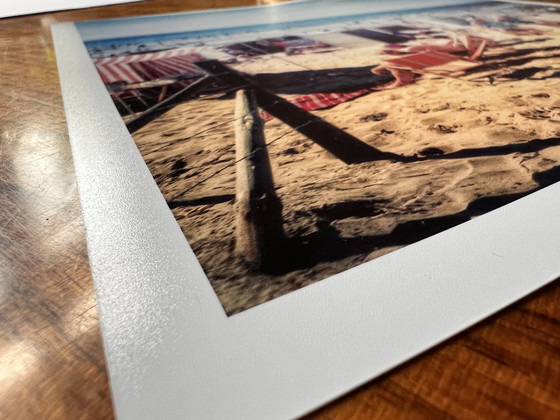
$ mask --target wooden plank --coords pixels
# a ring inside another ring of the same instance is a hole
[[[351,164],[376,160],[402,160],[404,157],[391,153],[383,152],[365,143],[343,130],[302,109],[256,84],[216,60],[210,60],[197,63],[197,65],[227,85],[233,88],[245,88],[250,87],[254,91],[258,105],[267,112],[289,125],[347,164]]]

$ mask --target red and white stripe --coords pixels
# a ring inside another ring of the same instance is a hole
[[[119,81],[124,81],[128,83],[137,83],[152,80],[163,77],[175,76],[182,74],[190,74],[194,75],[201,74],[200,70],[193,63],[206,59],[199,54],[187,49],[175,49],[166,51],[101,58],[93,61],[104,83],[111,83]]]
[[[328,108],[350,100],[370,92],[372,92],[368,89],[363,89],[358,91],[349,93],[327,93],[329,94],[320,93],[302,96],[294,99],[290,101],[299,107],[305,110],[310,111]]]
[[[319,93],[307,95],[288,100],[303,110],[311,111],[329,108],[372,92],[370,89],[363,89],[355,92],[345,93]],[[274,117],[266,112],[262,112],[261,117],[266,121],[272,120]]]

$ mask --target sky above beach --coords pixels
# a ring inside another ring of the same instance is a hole
[[[254,30],[263,29],[273,29],[275,25],[284,25],[289,22],[300,23],[312,20],[317,21],[319,25],[330,19],[347,19],[352,16],[385,13],[395,11],[403,12],[434,7],[458,7],[465,4],[480,2],[476,0],[464,0],[459,3],[448,0],[411,0],[400,2],[385,0],[375,2],[362,0],[338,1],[316,0],[280,4],[276,5],[246,8],[238,8],[188,13],[160,15],[132,18],[77,22],[76,26],[81,36],[84,41],[132,37],[155,34],[191,33],[195,36],[197,32],[212,30],[230,30],[241,29],[246,30],[251,25]],[[321,1],[321,7],[316,6],[317,1]]]

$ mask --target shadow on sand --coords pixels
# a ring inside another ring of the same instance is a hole
[[[251,79],[263,87],[277,94],[302,94],[325,93],[346,93],[368,88],[373,88],[383,84],[395,80],[391,75],[379,75],[373,74],[371,70],[376,65],[369,65],[367,66],[325,69],[319,70],[312,70],[296,71],[280,73],[261,73],[254,75]]]
[[[508,144],[497,146],[491,146],[483,148],[462,149],[457,151],[444,154],[436,154],[428,156],[410,156],[392,155],[388,160],[398,162],[409,163],[430,160],[460,159],[469,158],[495,156],[506,155],[514,153],[532,153],[540,151],[550,147],[560,146],[560,137],[553,137],[546,139],[534,139],[518,143]]]
[[[446,154],[433,156],[424,158],[419,158],[419,160],[426,160],[457,159],[506,155],[514,153],[534,153],[550,147],[554,147],[560,145],[560,137],[552,137],[554,138],[542,139],[533,139],[521,143],[517,143],[481,148],[464,149]]]
[[[337,203],[311,210],[314,214],[317,231],[308,235],[292,237],[279,242],[274,249],[269,250],[270,254],[275,256],[262,271],[267,274],[280,275],[296,270],[310,268],[322,262],[334,262],[351,256],[370,253],[382,248],[409,245],[455,226],[528,195],[542,188],[560,181],[560,165],[552,169],[534,174],[533,179],[539,186],[526,192],[479,198],[473,201],[462,211],[454,214],[431,218],[421,218],[403,223],[395,227],[391,233],[382,235],[357,236],[348,238],[341,236],[331,222],[352,217],[372,217],[382,212],[381,208],[387,201],[375,200],[360,200]],[[429,160],[454,159],[504,155],[515,153],[529,153],[560,145],[560,137],[545,139],[535,139],[520,143],[482,148],[465,149],[442,155],[422,157],[415,156],[403,157],[403,162],[415,162]],[[235,200],[234,195],[226,194],[189,200],[167,202],[170,208],[217,204]]]
[[[378,249],[395,246],[405,246],[421,240],[470,220],[475,217],[496,209],[530,194],[542,188],[560,181],[560,165],[549,170],[534,174],[533,179],[538,183],[538,187],[526,192],[479,198],[473,201],[462,211],[454,214],[431,218],[410,221],[397,225],[391,233],[383,235],[363,236],[348,238],[341,237],[339,232],[332,226],[331,222],[350,217],[366,217],[365,209],[369,208],[362,203],[353,202],[339,203],[334,206],[345,210],[322,211],[316,225],[318,230],[312,234],[299,237],[288,238],[278,251],[282,257],[276,260],[276,264],[265,270],[270,274],[280,275],[299,269],[310,268],[321,262],[334,262],[354,255],[370,253]],[[370,216],[380,213],[372,201],[369,205]],[[349,211],[355,208],[355,212]]]
[[[172,209],[180,207],[187,207],[205,205],[209,205],[222,203],[235,200],[235,195],[231,194],[224,194],[222,195],[210,196],[187,200],[175,200],[167,201],[169,208]]]

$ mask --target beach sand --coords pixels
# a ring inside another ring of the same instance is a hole
[[[133,134],[138,146],[227,313],[233,314],[316,282],[480,215],[560,179],[560,49],[557,27],[554,35],[533,43],[534,37],[515,37],[531,43],[515,45],[514,50],[535,49],[524,55],[511,55],[512,47],[488,49],[484,61],[509,63],[505,66],[456,78],[424,74],[413,84],[392,89],[376,91],[314,114],[380,150],[417,158],[407,162],[377,161],[347,165],[280,121],[274,119],[266,123],[265,132],[277,193],[283,204],[284,227],[287,238],[275,269],[268,273],[252,273],[234,253],[235,218],[234,213],[235,180],[233,120],[234,101],[231,94],[206,95],[176,107]],[[371,65],[383,62],[379,47],[358,47],[350,50],[248,61],[233,67],[248,74]]]

